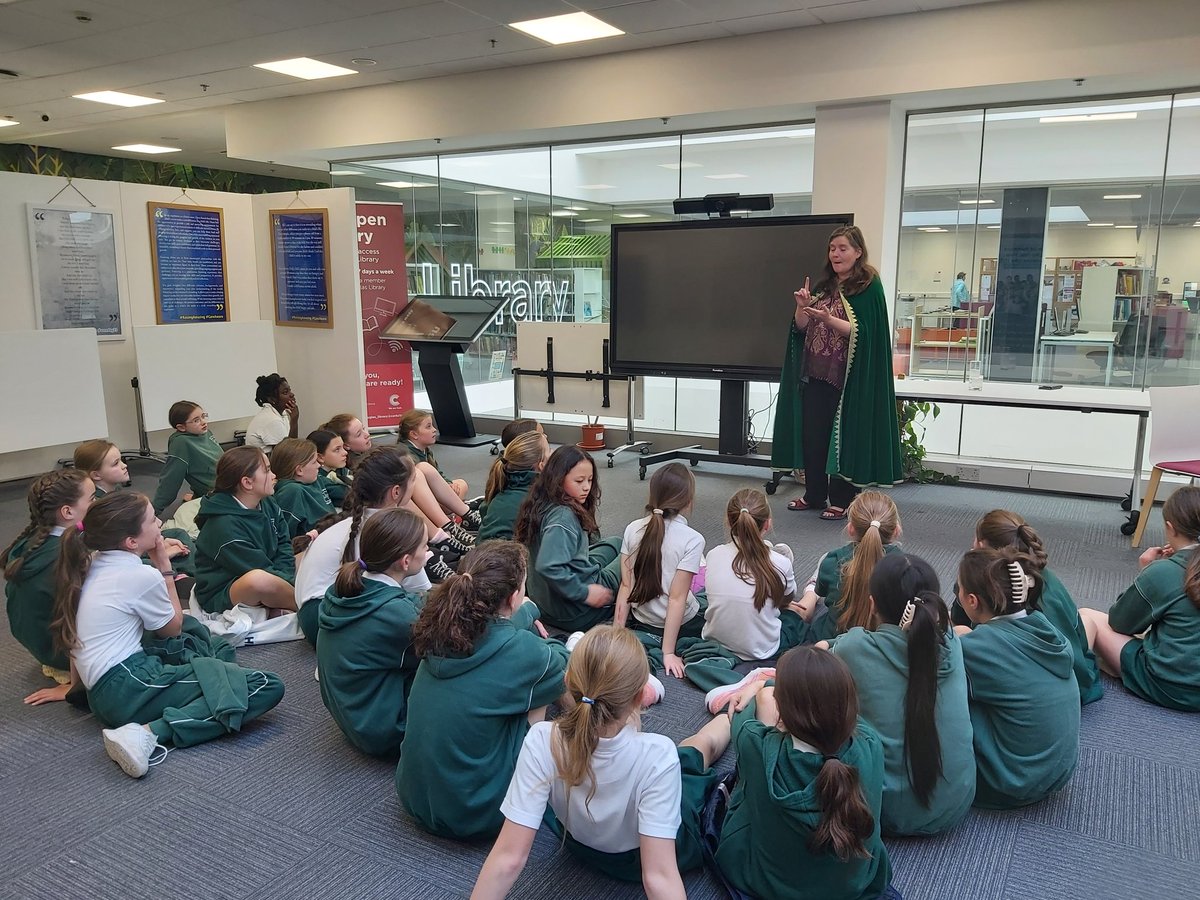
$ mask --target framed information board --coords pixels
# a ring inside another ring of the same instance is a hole
[[[275,300],[275,324],[282,326],[333,328],[330,289],[330,263],[327,209],[306,208],[270,210],[273,276]]]
[[[229,321],[228,289],[223,228],[223,209],[149,201],[148,209],[157,324],[173,324]]]
[[[33,269],[33,285],[38,327],[45,329],[95,328],[98,340],[122,340],[124,336],[118,286],[115,217],[113,212],[100,209],[76,209],[30,204],[28,208]]]

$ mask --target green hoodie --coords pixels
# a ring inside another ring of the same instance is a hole
[[[256,509],[247,509],[230,493],[215,493],[203,498],[196,520],[201,532],[196,542],[196,581],[194,592],[198,603],[206,612],[217,613],[233,607],[228,590],[236,580],[251,570],[264,570],[291,583],[295,581],[295,563],[284,515],[272,497],[264,498]]]
[[[317,481],[326,491],[336,509],[341,509],[344,501],[348,493],[352,477],[348,468],[333,470],[321,467]]]
[[[1168,559],[1155,561],[1141,571],[1130,588],[1126,590],[1109,611],[1109,624],[1119,633],[1136,634],[1149,630],[1144,638],[1129,641],[1121,652],[1121,674],[1124,685],[1138,695],[1161,706],[1184,711],[1200,711],[1200,610],[1187,595],[1184,586],[1186,569],[1191,556],[1199,550],[1193,548],[1178,551]]]
[[[585,603],[589,584],[602,584],[615,592],[620,585],[619,538],[600,542],[593,548],[574,511],[563,504],[550,504],[543,515],[540,530],[529,546],[531,563],[527,575],[527,593],[538,605],[547,624],[565,631],[586,630],[601,621],[612,618],[614,607],[592,608]]]
[[[951,628],[943,639],[939,657],[934,717],[941,753],[942,775],[933,789],[928,807],[922,806],[913,791],[904,755],[907,692],[909,678],[908,639],[897,625],[885,624],[872,632],[856,626],[834,641],[830,649],[847,663],[859,688],[860,716],[876,730],[883,745],[884,779],[882,814],[882,832],[892,835],[934,835],[950,829],[966,815],[974,798],[976,777],[966,679],[960,640]]]
[[[960,638],[967,675],[977,770],[976,807],[1005,810],[1038,802],[1064,786],[1076,769],[1079,747],[1080,706],[1078,686],[1073,671],[1073,657],[1069,643],[1040,611],[1021,617],[992,619]]]
[[[828,552],[821,559],[818,565],[816,592],[823,600],[823,607],[818,605],[818,613],[808,625],[807,632],[802,642],[806,644],[831,639],[839,634],[838,619],[844,610],[841,601],[841,587],[844,570],[853,557],[857,542],[850,542],[839,548]],[[898,543],[883,544],[884,554],[903,552],[902,546]]]
[[[275,486],[274,499],[283,512],[290,538],[312,530],[321,518],[336,511],[329,495],[319,481],[307,484],[290,479],[278,480]]]
[[[410,593],[388,576],[368,576],[363,578],[363,591],[355,597],[338,597],[333,586],[319,603],[317,655],[320,691],[324,704],[351,744],[369,754],[395,757],[404,738],[408,698],[419,659],[411,646],[411,629],[425,598]]]
[[[563,675],[570,655],[563,644],[541,638],[508,619],[494,619],[478,639],[472,653],[464,657],[428,656],[421,661],[410,693],[407,728],[395,780],[396,791],[407,810],[423,828],[437,835],[462,839],[496,835],[504,821],[500,810],[528,727],[527,712],[554,702],[564,691]]]
[[[753,896],[775,900],[865,900],[879,897],[887,888],[891,873],[889,857],[880,837],[880,815],[883,786],[883,751],[877,734],[863,722],[835,756],[858,771],[862,795],[874,818],[873,832],[864,844],[871,857],[841,860],[830,851],[815,853],[808,847],[822,816],[815,782],[824,762],[820,755],[795,748],[790,735],[757,721],[753,702],[734,717],[731,742],[736,751],[738,779],[729,804],[715,858],[729,883]]]
[[[480,508],[482,523],[476,537],[478,543],[491,539],[512,540],[518,511],[538,473],[531,470],[519,470],[506,474],[506,487]]]
[[[201,496],[210,492],[215,484],[217,462],[223,451],[211,430],[199,435],[176,431],[168,439],[166,463],[159,477],[158,486],[152,501],[156,514],[160,515],[178,496],[182,484],[186,480],[195,495]]]
[[[432,465],[441,477],[449,483],[452,479],[448,478],[437,464],[435,460],[431,458],[431,450],[422,449],[409,440],[404,440],[398,445],[409,452],[415,463],[423,462]]]
[[[26,558],[28,538],[16,544],[10,553],[10,562],[25,556],[21,569],[14,579],[5,583],[6,608],[13,637],[32,654],[39,664],[66,671],[70,666],[69,656],[55,648],[50,630],[55,594],[55,567],[59,556],[60,535],[52,534]]]

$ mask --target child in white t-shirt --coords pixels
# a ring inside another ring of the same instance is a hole
[[[680,463],[671,463],[656,470],[649,484],[649,500],[645,508],[648,515],[631,523],[625,530],[621,550],[621,584],[617,594],[614,624],[661,634],[665,671],[678,678],[683,678],[683,661],[675,651],[678,637],[699,637],[704,621],[704,594],[694,595],[691,589],[693,577],[700,572],[705,543],[702,535],[688,525],[683,513],[690,513],[695,493],[694,477],[688,467]]]
[[[535,723],[525,738],[502,809],[506,822],[477,879],[472,898],[504,898],[524,867],[535,836],[549,805],[553,815],[547,820],[574,856],[615,878],[642,883],[648,897],[685,896],[680,872],[702,865],[699,818],[706,796],[717,779],[711,767],[729,743],[729,718],[720,715],[676,748],[667,737],[637,730],[639,701],[649,673],[647,659],[639,641],[629,631],[605,625],[592,628],[574,649],[565,676],[567,690],[576,704],[553,722]]]
[[[793,607],[796,589],[791,549],[784,544],[770,545],[763,536],[772,528],[771,512],[764,492],[753,489],[744,489],[735,493],[726,506],[726,523],[732,540],[712,550],[707,556],[705,583],[707,601],[706,620],[702,635],[704,639],[716,641],[745,661],[770,659],[794,646],[804,633],[804,623]]]

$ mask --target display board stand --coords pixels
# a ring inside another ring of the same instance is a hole
[[[437,426],[439,443],[459,447],[474,447],[499,441],[498,435],[477,433],[474,427],[461,370],[456,355],[465,352],[467,345],[462,343],[411,341],[411,346],[418,351],[418,364]]]
[[[749,404],[749,382],[744,380],[722,379],[720,386],[718,447],[715,451],[692,445],[648,455],[639,460],[639,478],[644,481],[647,467],[660,463],[681,459],[688,460],[692,466],[697,466],[702,461],[760,468],[771,468],[771,460],[769,456],[748,453],[747,427]],[[775,493],[779,478],[774,477],[764,484],[764,489],[769,495]]]

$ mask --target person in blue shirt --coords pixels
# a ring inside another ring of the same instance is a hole
[[[958,272],[952,288],[952,305],[955,310],[963,309],[970,300],[970,292],[965,280],[966,276],[966,272]]]

